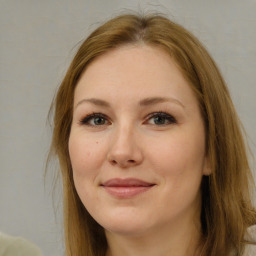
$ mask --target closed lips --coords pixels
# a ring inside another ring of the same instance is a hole
[[[105,190],[106,192],[115,198],[119,199],[130,199],[135,197],[138,195],[143,194],[151,189],[155,184],[147,182],[142,180],[131,178],[126,179],[114,178],[116,179],[111,179],[105,182],[101,185]]]
[[[116,179],[111,179],[103,183],[101,186],[108,187],[150,187],[156,185],[152,183],[151,183],[141,180],[132,178],[124,179],[118,178],[114,178]]]

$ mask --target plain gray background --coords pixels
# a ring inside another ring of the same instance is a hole
[[[116,14],[131,10],[141,10],[145,12],[157,10],[164,13],[190,30],[203,42],[218,64],[229,86],[235,105],[247,131],[254,156],[256,152],[256,147],[252,145],[256,142],[256,78],[256,0],[208,0],[165,0],[160,1],[108,0],[0,0],[0,116],[1,120],[0,135],[0,154],[1,158],[0,185],[0,230],[9,234],[23,236],[37,244],[42,250],[44,255],[63,256],[61,205],[55,218],[51,191],[52,167],[44,185],[44,168],[50,140],[50,129],[46,124],[48,110],[57,87],[60,83],[79,42],[90,32],[100,24]],[[60,204],[57,196],[56,205]]]

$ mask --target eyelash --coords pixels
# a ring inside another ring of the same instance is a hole
[[[171,115],[166,113],[167,112],[161,111],[157,111],[159,112],[155,112],[151,114],[150,113],[147,119],[148,122],[151,118],[158,117],[159,117],[163,118],[169,122],[166,124],[161,124],[156,126],[160,126],[173,124],[176,124],[177,122],[175,118]],[[157,124],[152,124],[155,125]]]
[[[105,120],[109,119],[108,118],[107,116],[101,113],[91,113],[93,114],[89,114],[81,120],[80,119],[80,124],[83,125],[93,126],[97,126],[97,125],[92,125],[88,123],[94,118],[98,118],[97,117],[101,118]],[[98,127],[99,126],[101,125],[98,125]]]
[[[159,111],[149,114],[146,120],[146,122],[155,117],[159,117],[163,118],[169,122],[166,124],[158,124],[160,125],[155,124],[151,124],[151,125],[162,126],[173,124],[176,124],[177,122],[175,118],[171,115],[163,111]],[[81,119],[79,123],[82,125],[85,125],[93,127],[102,126],[107,124],[104,124],[106,123],[97,125],[95,124],[93,125],[88,123],[95,118],[101,118],[109,123],[111,123],[112,122],[108,121],[108,117],[105,115],[101,113],[91,113],[93,114],[88,114],[87,116],[82,119]]]

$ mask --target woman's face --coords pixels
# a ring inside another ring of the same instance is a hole
[[[200,217],[200,187],[202,175],[208,174],[205,152],[205,133],[204,126],[197,101],[188,83],[183,77],[173,59],[159,48],[140,45],[142,46],[126,46],[111,51],[99,57],[89,65],[78,83],[75,91],[73,119],[69,141],[69,150],[73,171],[73,176],[77,192],[84,206],[96,221],[107,230],[120,234],[141,234],[172,226],[178,223],[188,224]]]

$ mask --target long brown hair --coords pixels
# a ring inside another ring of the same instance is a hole
[[[179,25],[160,15],[154,15],[146,16],[130,14],[116,17],[98,28],[83,42],[73,60],[60,87],[53,103],[54,111],[54,128],[50,154],[57,155],[60,165],[63,181],[66,256],[92,256],[105,255],[107,246],[103,228],[89,215],[79,198],[75,189],[68,149],[68,143],[72,119],[74,90],[81,75],[89,64],[98,56],[110,51],[114,48],[127,44],[145,44],[154,47],[160,47],[175,60],[197,97],[206,129],[206,146],[212,175],[203,177],[202,184],[202,210],[201,214],[202,232],[202,256],[227,256],[233,249],[239,256],[243,252],[245,244],[244,238],[247,228],[256,222],[256,214],[253,208],[250,195],[252,185],[250,181],[252,179],[248,161],[246,148],[241,130],[241,125],[235,110],[226,85],[219,71],[214,62],[200,42],[190,33]]]

